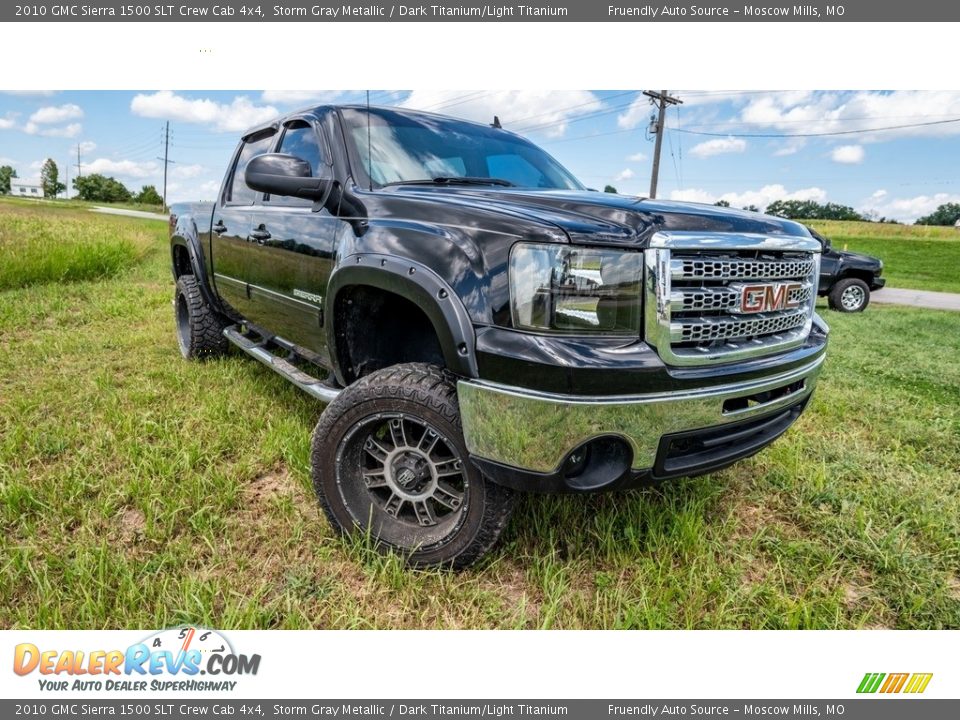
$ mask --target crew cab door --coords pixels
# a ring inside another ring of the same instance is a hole
[[[326,357],[323,304],[328,279],[332,269],[336,234],[341,221],[322,208],[315,208],[312,201],[295,198],[263,195],[257,200],[250,231],[248,277],[251,306],[247,317],[255,324],[269,332]],[[276,152],[293,155],[309,162],[315,177],[332,176],[332,161],[326,140],[311,118],[288,120],[281,129],[282,134]]]
[[[276,129],[269,129],[245,139],[235,153],[232,165],[227,175],[216,207],[213,214],[210,238],[210,251],[213,269],[213,282],[219,297],[242,316],[247,317],[252,308],[247,282],[250,258],[250,238],[256,193],[245,184],[244,171],[248,162],[256,156],[270,151],[276,135]]]

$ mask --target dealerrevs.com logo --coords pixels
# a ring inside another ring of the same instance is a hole
[[[194,627],[178,627],[159,632],[122,650],[45,649],[31,643],[22,643],[15,646],[13,669],[18,676],[36,675],[40,689],[46,691],[217,691],[233,691],[238,683],[235,677],[257,675],[261,660],[261,655],[236,653],[229,641],[217,631]]]

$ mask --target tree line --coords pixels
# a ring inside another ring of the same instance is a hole
[[[144,185],[139,192],[133,192],[115,178],[96,173],[75,177],[71,183],[76,192],[75,197],[84,201],[109,203],[128,202],[153,206],[163,206],[163,198],[153,185]],[[66,185],[60,181],[58,167],[53,159],[48,158],[41,167],[40,176],[40,183],[45,198],[55,198],[67,189]],[[19,178],[16,169],[9,165],[2,165],[0,169],[0,195],[10,194],[12,181]]]
[[[802,220],[837,220],[888,223],[899,223],[894,219],[861,213],[848,206],[830,202],[822,203],[811,200],[777,200],[766,206],[764,213],[789,219]],[[951,226],[960,221],[960,203],[946,203],[939,206],[933,213],[919,218],[915,221],[915,225],[928,225]],[[730,202],[721,199],[714,204],[718,206],[730,207]],[[760,211],[756,206],[750,205],[742,209],[758,212]]]

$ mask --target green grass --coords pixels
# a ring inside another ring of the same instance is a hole
[[[865,253],[881,258],[884,262],[884,273],[889,287],[952,292],[960,292],[960,230],[950,227],[915,226],[831,221],[811,221],[807,223],[829,238],[836,248]]]
[[[811,408],[788,434],[760,455],[705,478],[670,482],[656,489],[600,497],[523,497],[503,541],[480,567],[462,574],[406,571],[396,557],[381,557],[364,538],[345,544],[329,529],[313,497],[309,476],[309,438],[322,407],[256,362],[238,355],[200,365],[181,361],[174,338],[167,256],[158,237],[156,251],[112,279],[37,285],[0,293],[0,460],[0,628],[163,627],[186,621],[224,628],[747,628],[960,628],[960,314],[894,307],[871,307],[864,315],[825,314],[833,329],[830,356]]]
[[[3,220],[0,224],[0,290],[51,282],[60,283],[111,277],[139,262],[166,232],[166,225],[161,221],[146,223],[142,221],[108,216],[94,216],[85,210],[53,205],[48,208],[25,201],[7,199],[0,204]]]

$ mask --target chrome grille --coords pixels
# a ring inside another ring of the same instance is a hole
[[[699,342],[712,340],[749,337],[791,330],[804,324],[806,320],[806,311],[802,310],[791,313],[773,316],[755,317],[748,320],[732,319],[721,319],[710,317],[700,317],[691,322],[679,322],[671,323],[671,339],[680,342]]]
[[[732,310],[738,306],[742,295],[734,285],[719,287],[709,287],[685,288],[681,290],[674,290],[671,294],[671,308],[674,312],[698,310],[704,311],[719,310]],[[810,300],[813,289],[811,283],[804,283],[802,287],[790,291],[790,302],[803,303]]]
[[[646,338],[670,365],[702,365],[773,353],[801,344],[809,333],[813,318],[819,269],[819,243],[810,238],[717,233],[669,232],[655,235],[646,254],[645,282],[646,296]]]
[[[810,275],[813,265],[813,258],[793,260],[760,259],[756,260],[740,259],[705,259],[689,257],[673,258],[671,264],[672,278],[680,280],[773,280],[806,277]]]

